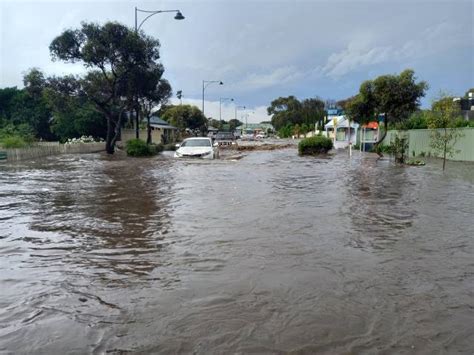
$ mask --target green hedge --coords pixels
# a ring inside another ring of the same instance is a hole
[[[18,136],[10,136],[0,139],[0,146],[1,146],[6,149],[10,149],[21,148],[25,147],[28,145],[27,143],[22,137]]]
[[[326,153],[333,148],[333,144],[332,140],[326,137],[322,136],[313,136],[315,137],[306,138],[300,141],[298,147],[298,151],[300,155],[313,155],[322,154]]]
[[[153,144],[147,145],[146,142],[140,139],[131,139],[126,144],[126,149],[127,155],[136,157],[151,156],[155,155],[162,151],[164,147],[160,144],[156,145]]]

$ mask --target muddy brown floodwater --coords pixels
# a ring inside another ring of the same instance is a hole
[[[42,161],[0,165],[0,353],[11,354],[193,353],[200,354],[226,353],[429,354],[473,354],[474,348],[474,164],[449,162],[445,174],[436,160],[423,167],[399,167],[356,154],[351,160],[343,153],[327,159],[297,157],[295,149],[248,153],[241,161],[175,161],[169,154],[145,160],[95,154],[55,156]]]

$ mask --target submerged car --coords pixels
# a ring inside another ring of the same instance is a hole
[[[219,154],[218,145],[212,143],[212,139],[207,137],[197,137],[195,138],[189,138],[184,140],[181,144],[177,145],[177,149],[175,152],[174,157],[179,158],[192,158],[213,159],[218,158]]]

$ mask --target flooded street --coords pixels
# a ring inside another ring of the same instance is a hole
[[[368,155],[356,155],[350,160],[343,152],[329,159],[299,158],[295,149],[248,153],[242,160],[178,161],[165,154],[152,159],[133,159],[99,154],[54,156],[42,161],[0,165],[0,353],[84,354],[121,353],[231,353],[424,354],[473,354],[474,348],[474,164],[449,162],[445,174],[436,160],[423,167],[398,167],[386,160],[377,162]]]

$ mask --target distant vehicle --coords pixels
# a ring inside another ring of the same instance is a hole
[[[175,152],[174,157],[179,158],[192,158],[211,159],[215,159],[219,157],[218,145],[212,143],[212,139],[207,137],[196,137],[194,138],[189,138],[184,140],[181,144],[177,144],[177,149]]]
[[[243,140],[254,140],[255,138],[255,134],[253,130],[251,129],[246,129],[244,130],[243,130],[241,138]]]
[[[235,140],[237,140],[232,132],[218,132],[215,137],[215,142],[220,146],[227,146],[236,144]]]

